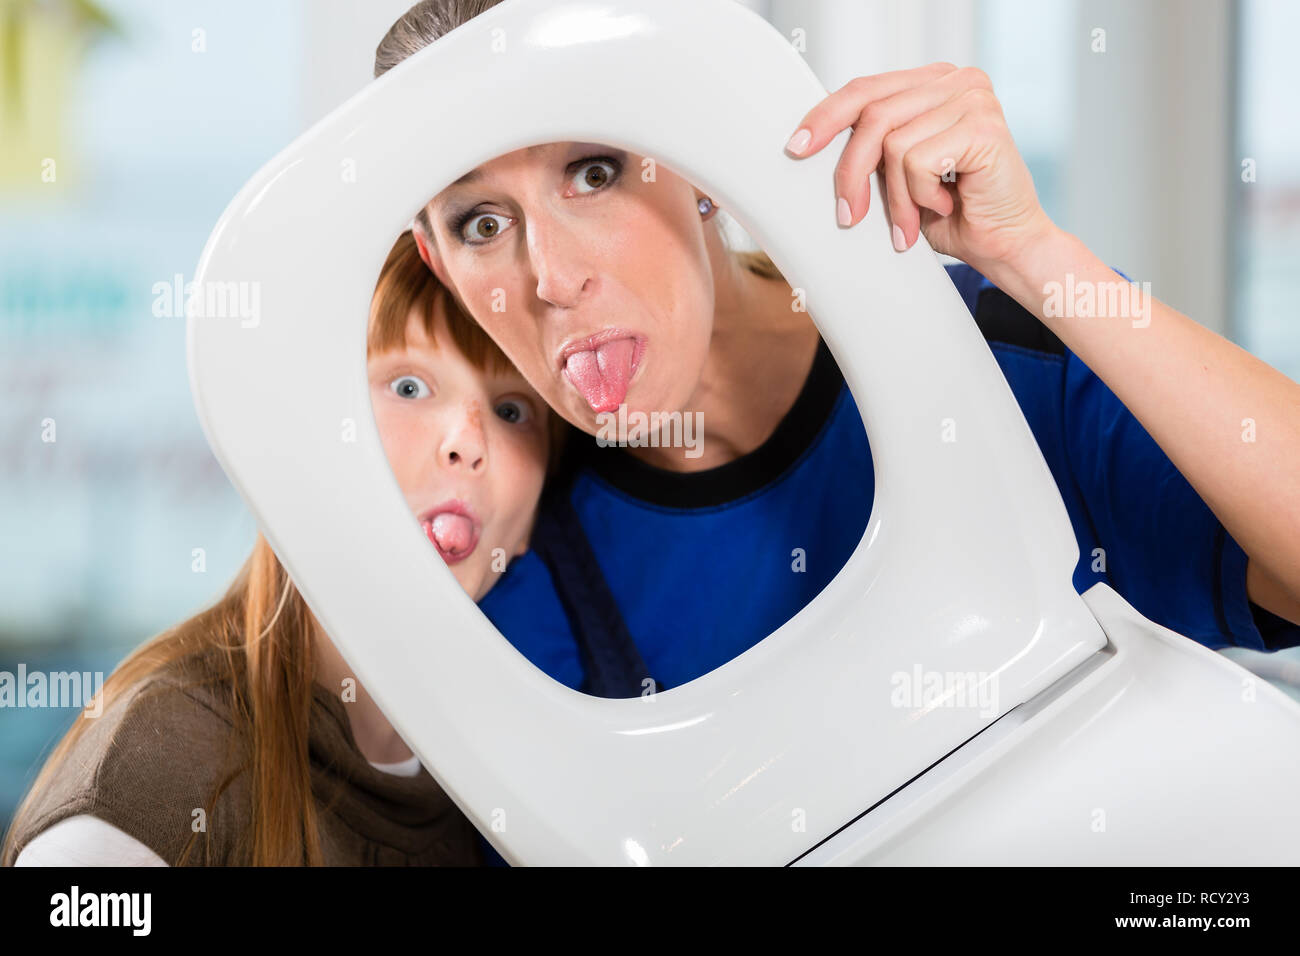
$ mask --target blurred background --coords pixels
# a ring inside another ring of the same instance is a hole
[[[109,671],[131,648],[210,603],[222,592],[251,549],[256,525],[208,450],[188,392],[183,318],[155,315],[156,283],[190,282],[203,245],[230,198],[265,162],[370,79],[374,47],[409,0],[0,0],[0,384],[0,671]],[[803,30],[804,54],[828,91],[856,76],[946,59],[987,70],[1050,216],[1135,280],[1150,282],[1156,296],[1300,380],[1300,129],[1293,97],[1300,84],[1300,4],[1279,0],[755,0],[745,3],[790,37]],[[75,717],[73,709],[0,709],[0,828],[4,827],[46,753]],[[1300,700],[1300,657],[1288,650],[1255,665]],[[1233,649],[1226,653],[1247,664],[1262,656]],[[41,440],[53,419],[57,441]]]

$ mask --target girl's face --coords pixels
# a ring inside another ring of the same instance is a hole
[[[439,301],[434,346],[414,309],[407,323],[406,348],[372,354],[367,361],[371,401],[384,449],[408,504],[436,548],[466,591],[477,603],[495,584],[494,551],[500,548],[507,560],[525,552],[545,475],[548,439],[545,404],[517,371],[495,372],[477,370],[455,347]]]
[[[686,411],[702,373],[712,333],[715,289],[696,190],[685,180],[639,155],[597,144],[569,142],[520,149],[482,165],[435,197],[425,209],[434,229],[434,248],[425,248],[434,270],[552,408],[588,434],[598,431],[597,415],[626,403],[629,412]]]

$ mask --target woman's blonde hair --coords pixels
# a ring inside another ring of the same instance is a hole
[[[452,30],[498,4],[503,0],[421,0],[407,10],[392,26],[377,46],[374,67],[374,76],[379,77],[413,54],[418,52]],[[738,263],[748,270],[765,278],[786,281],[766,252],[758,249],[732,252]],[[421,209],[415,218],[416,226],[431,240],[433,232],[425,210]]]
[[[88,709],[104,711],[129,696],[128,692],[165,669],[201,658],[219,660],[222,684],[229,683],[234,733],[248,743],[243,756],[224,769],[205,809],[210,817],[218,799],[240,773],[248,772],[251,829],[242,839],[244,858],[229,862],[247,865],[321,865],[323,861],[309,771],[308,733],[315,671],[314,616],[265,538],[259,532],[251,552],[222,597],[210,607],[158,635],[128,655],[111,674]],[[418,308],[430,340],[434,337],[436,300],[445,299],[445,322],[456,347],[478,368],[509,367],[509,361],[477,325],[455,308],[454,302],[424,263],[408,230],[397,240],[384,263],[372,303],[368,336],[368,354],[403,347],[411,311]],[[53,749],[15,815],[0,851],[0,861],[9,866],[15,853],[14,840],[62,763],[89,726],[89,720],[78,719]],[[165,861],[176,866],[192,861],[200,834],[193,832],[178,859]],[[197,676],[211,669],[184,670]]]

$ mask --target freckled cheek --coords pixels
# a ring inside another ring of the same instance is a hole
[[[394,410],[389,410],[385,413],[377,413],[376,417],[381,439],[387,459],[403,491],[408,494],[414,492],[428,465],[434,438],[431,427],[411,413],[401,414]]]
[[[501,496],[497,506],[503,516],[508,515],[511,529],[519,532],[526,526],[534,511],[545,478],[545,434],[533,432],[528,434],[515,434],[500,442],[501,455],[494,463],[497,493]]]
[[[400,451],[399,431],[400,427],[400,417],[393,414],[393,410],[387,407],[386,397],[381,395],[372,395],[372,404],[376,425],[385,454],[391,466],[396,470],[399,462],[398,455]]]

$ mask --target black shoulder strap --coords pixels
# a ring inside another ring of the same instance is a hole
[[[585,691],[594,696],[612,698],[639,697],[644,691],[643,680],[652,677],[624,622],[621,612],[600,568],[570,498],[570,482],[558,481],[548,487],[540,504],[531,545],[550,570],[561,602],[578,643],[586,674]],[[655,691],[663,690],[660,684],[654,682]]]
[[[978,296],[973,318],[987,341],[1005,343],[1036,351],[1062,355],[1066,352],[1063,342],[1036,316],[1029,312],[1008,294],[995,287],[982,290]]]

